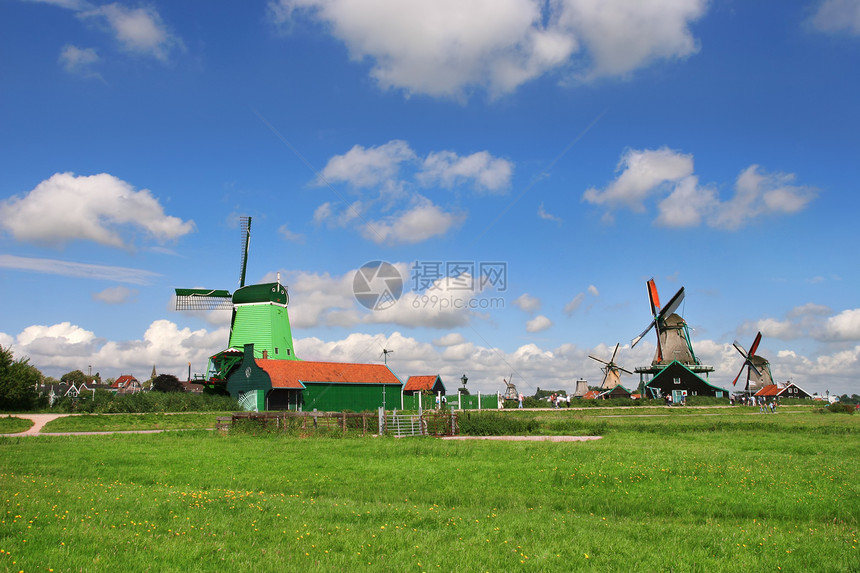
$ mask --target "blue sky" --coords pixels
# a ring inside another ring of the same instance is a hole
[[[253,216],[248,282],[280,279],[289,286],[296,352],[305,359],[381,361],[382,348],[394,349],[388,363],[399,377],[439,372],[450,389],[465,372],[473,391],[496,392],[508,376],[528,394],[538,387],[572,390],[579,376],[597,384],[602,376],[590,353],[608,357],[620,341],[619,363],[628,368],[649,364],[656,348],[653,332],[632,350],[629,343],[650,321],[645,282],[653,275],[664,301],[683,285],[688,295],[682,307],[699,359],[715,367],[711,382],[727,387],[742,364],[732,340],[749,345],[758,330],[776,381],[791,380],[812,392],[859,393],[860,311],[856,257],[860,144],[860,0],[762,2],[538,0],[457,1],[349,0],[278,0],[254,2],[98,2],[51,0],[0,4],[0,152],[4,175],[0,189],[0,342],[51,375],[90,367],[104,377],[126,374],[147,378],[153,364],[163,373],[202,372],[206,357],[226,346],[228,313],[188,314],[171,310],[174,287],[236,288],[239,269],[239,215]],[[395,307],[372,312],[356,302],[351,288],[357,268],[374,259],[393,263],[404,276],[405,292]],[[461,271],[415,291],[415,272],[456,263],[504,263],[507,281],[473,281]]]

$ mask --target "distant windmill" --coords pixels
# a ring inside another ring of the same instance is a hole
[[[503,377],[503,381],[506,385],[506,389],[503,398],[506,400],[518,400],[518,394],[516,386],[512,382],[512,373],[506,381]]]
[[[631,372],[618,365],[615,360],[621,343],[617,343],[610,360],[606,361],[593,355],[589,355],[590,358],[605,365],[601,369],[604,373],[603,381],[601,385],[601,389],[611,389],[620,384],[620,373],[624,372],[628,374],[632,374]],[[576,391],[580,391],[578,387]]]
[[[206,380],[216,382],[224,382],[231,371],[241,362],[245,344],[254,344],[255,355],[262,356],[264,352],[272,359],[297,360],[294,350],[287,307],[289,302],[287,288],[280,284],[279,274],[277,282],[245,286],[245,279],[250,239],[251,217],[242,217],[240,226],[242,243],[240,266],[239,287],[234,293],[224,290],[200,289],[176,289],[176,310],[232,310],[230,336],[227,348],[211,357]]]
[[[384,356],[384,362],[387,366],[387,359],[388,355],[394,353],[394,350],[391,350],[383,348],[382,352],[381,352],[380,356]]]
[[[654,279],[647,280],[647,286],[651,312],[653,319],[646,329],[630,343],[632,349],[653,327],[657,332],[657,350],[652,365],[666,365],[675,360],[686,365],[697,365],[698,361],[693,351],[686,322],[675,312],[685,297],[684,287],[681,287],[662,309]]]
[[[733,345],[743,357],[744,361],[738,374],[733,382],[733,387],[737,383],[745,368],[747,369],[747,377],[745,387],[745,392],[750,393],[754,393],[768,385],[773,384],[773,380],[769,362],[764,358],[756,354],[762,338],[761,332],[758,332],[748,353],[738,341],[734,341]]]

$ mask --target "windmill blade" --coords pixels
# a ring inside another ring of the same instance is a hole
[[[232,294],[225,290],[197,289],[175,289],[176,299],[175,310],[179,311],[186,310],[232,310]]]
[[[740,343],[736,340],[733,343],[733,345],[739,353],[743,356],[745,360],[747,360],[749,356],[746,351]]]
[[[659,300],[659,298],[654,278],[652,278],[647,282],[647,286],[652,316],[656,316],[659,311],[661,306]]]
[[[762,374],[760,370],[754,365],[752,361],[747,361],[748,366],[754,371],[755,371],[756,375],[761,378]]]
[[[240,277],[239,284],[240,288],[245,286],[246,269],[248,256],[250,239],[251,217],[240,217],[240,227],[242,235],[242,249],[240,263]]]
[[[620,346],[620,343],[617,343],[612,355],[611,360],[610,358],[610,363],[614,363],[618,350]]]
[[[762,338],[762,336],[761,332],[758,332],[756,337],[751,347],[750,348],[749,355],[748,357],[754,356]]]
[[[638,336],[631,341],[631,348],[635,346],[650,330],[656,326],[656,319],[651,321],[647,328]]]
[[[622,372],[632,375],[633,373],[623,367],[617,366],[617,369]]]
[[[661,318],[672,314],[676,311],[680,304],[684,299],[685,294],[684,287],[681,287],[677,293],[673,296],[663,309],[659,312],[658,316]]]
[[[735,378],[732,383],[733,386],[735,386],[738,380],[743,372],[744,368],[747,366],[748,362],[749,361],[745,361],[742,366],[739,372]]]
[[[609,362],[608,362],[603,359],[591,355],[588,356],[593,359],[606,365],[608,365],[611,363]]]

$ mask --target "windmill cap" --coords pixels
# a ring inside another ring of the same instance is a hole
[[[276,282],[277,283],[270,283],[251,285],[243,287],[235,291],[232,298],[233,304],[273,303],[285,306],[289,304],[289,297],[285,286]]]

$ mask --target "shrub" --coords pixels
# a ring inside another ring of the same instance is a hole
[[[851,404],[844,404],[836,402],[816,411],[822,413],[830,413],[853,414],[855,411],[855,407]]]

